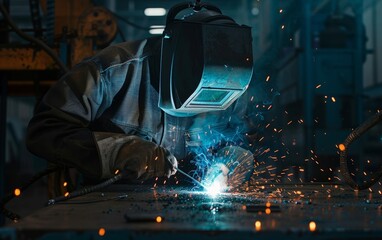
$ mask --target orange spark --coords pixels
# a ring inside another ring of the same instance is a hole
[[[345,151],[346,149],[345,145],[341,143],[341,144],[338,145],[339,150],[341,151]]]
[[[317,227],[315,222],[313,221],[312,220],[309,224],[309,230],[312,232],[316,231],[316,227]]]
[[[271,212],[271,209],[270,208],[266,208],[265,211],[265,212],[268,216]]]
[[[19,188],[15,188],[17,189],[14,189],[14,195],[17,197],[21,195],[21,190]]]
[[[255,224],[255,229],[256,231],[260,231],[261,229],[261,222],[260,221],[256,221]]]
[[[104,236],[106,232],[107,231],[103,228],[100,228],[98,231],[98,235],[100,236]]]

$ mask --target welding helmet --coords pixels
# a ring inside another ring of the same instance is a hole
[[[168,114],[179,117],[190,116],[200,113],[216,110],[223,110],[227,108],[239,97],[245,92],[251,80],[253,68],[251,27],[239,25],[231,18],[222,14],[219,8],[212,5],[202,3],[197,6],[186,3],[176,5],[170,9],[167,16],[166,27],[162,35],[161,52],[161,70],[160,74],[159,107]],[[188,8],[193,8],[193,12],[187,16],[177,20],[175,15]]]

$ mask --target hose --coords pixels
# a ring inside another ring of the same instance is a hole
[[[64,196],[60,196],[56,198],[48,200],[48,205],[53,205],[53,204],[84,195],[101,189],[114,183],[123,178],[124,174],[120,173],[113,177],[101,183],[96,185],[83,188],[84,189],[74,191]],[[5,216],[13,221],[17,221],[22,217],[16,213],[6,208],[5,205],[16,196],[12,193],[10,193],[1,200],[1,211]],[[32,177],[30,181],[25,185],[19,188],[21,192],[26,189],[32,184],[44,176],[53,172],[57,171],[62,170],[62,167],[56,166],[55,167],[46,169]]]
[[[6,208],[5,205],[15,197],[14,193],[11,193],[6,196],[2,198],[0,202],[1,206],[1,212],[8,218],[14,221],[16,221],[20,219],[20,216],[17,214]],[[52,168],[48,168],[33,176],[28,183],[20,187],[20,192],[24,191],[26,189],[31,185],[44,176],[57,171],[61,169],[61,167],[56,166]]]
[[[349,135],[345,140],[343,144],[345,148],[340,153],[340,170],[345,181],[349,186],[356,190],[361,190],[366,189],[370,187],[378,181],[382,176],[382,168],[372,174],[371,180],[358,184],[351,176],[348,168],[347,155],[347,150],[351,144],[363,134],[371,128],[377,124],[382,121],[382,110],[375,115],[367,120],[358,127],[351,133]]]
[[[113,177],[99,184],[83,188],[84,189],[77,190],[70,193],[68,193],[63,196],[59,196],[59,197],[48,200],[48,205],[53,205],[56,203],[64,201],[77,197],[82,196],[89,193],[99,190],[116,182],[123,178],[124,175],[122,173],[118,173],[120,174],[117,174]]]

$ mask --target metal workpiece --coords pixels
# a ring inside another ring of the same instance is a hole
[[[240,193],[228,192],[220,194],[213,198],[204,192],[181,187],[163,186],[152,188],[146,185],[133,186],[121,185],[112,186],[106,191],[93,193],[50,206],[45,207],[26,217],[17,223],[12,223],[8,227],[15,229],[20,239],[26,239],[30,236],[49,237],[63,235],[77,237],[93,236],[97,237],[104,236],[108,239],[130,238],[137,239],[240,239],[345,239],[378,239],[377,236],[382,236],[381,205],[379,190],[371,191],[355,192],[342,185],[332,185],[310,184],[308,185],[266,185],[246,188]]]

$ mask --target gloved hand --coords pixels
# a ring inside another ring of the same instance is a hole
[[[126,173],[126,178],[133,180],[145,180],[153,177],[160,176],[158,177],[166,176],[168,177],[175,174],[178,164],[176,158],[167,150],[152,142],[147,141],[137,136],[106,132],[94,132],[94,138],[96,142],[101,165],[101,171],[100,176],[102,179],[113,177],[116,170],[119,170]]]
[[[175,174],[178,164],[176,158],[166,149],[152,142],[147,141],[135,136],[130,136],[128,141],[125,142],[120,148],[115,160],[110,167],[110,169],[117,170],[117,169],[125,172],[128,179],[134,179],[145,180],[154,177],[160,177],[164,176],[169,177]]]

